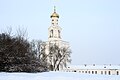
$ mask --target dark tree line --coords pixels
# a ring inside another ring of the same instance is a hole
[[[0,36],[0,71],[11,72],[41,72],[49,70],[47,68],[47,67],[46,63],[42,62],[39,57],[36,57],[36,53],[37,54],[33,49],[32,51],[33,47],[30,42],[26,39],[25,38],[25,37],[20,35],[16,36],[13,36],[7,33],[1,33]]]

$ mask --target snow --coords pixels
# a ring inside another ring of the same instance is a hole
[[[0,80],[120,80],[120,76],[118,75],[97,75],[83,74],[72,72],[50,72],[36,73],[9,73],[1,72],[0,75]]]

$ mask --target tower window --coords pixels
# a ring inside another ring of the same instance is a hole
[[[107,74],[106,70],[105,73],[106,74]]]
[[[108,72],[110,76],[111,74],[110,70],[109,72]]]
[[[92,74],[94,74],[94,71],[92,71]]]
[[[97,71],[95,71],[95,74],[97,74]]]
[[[89,72],[90,74],[90,71]]]
[[[117,75],[119,75],[119,71],[117,71]]]
[[[54,19],[51,20],[54,21]]]
[[[54,25],[54,23],[51,24]]]
[[[53,30],[51,30],[50,33],[50,38],[53,37]]]
[[[103,71],[101,71],[101,74],[103,74]]]
[[[60,35],[60,30],[58,30],[58,37],[61,38]]]

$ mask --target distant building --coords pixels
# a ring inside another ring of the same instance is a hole
[[[110,65],[112,64],[108,65],[94,65],[96,64],[91,65],[85,64],[86,65],[72,66],[68,66],[67,68],[63,69],[63,71],[68,72],[75,72],[87,74],[94,74],[107,75],[120,75],[120,65]]]

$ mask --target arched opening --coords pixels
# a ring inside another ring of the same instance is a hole
[[[105,72],[105,76],[107,74],[106,70]]]
[[[95,74],[97,74],[97,71],[95,71]]]
[[[90,70],[88,73],[90,74]]]
[[[111,75],[111,72],[109,70],[108,74]]]
[[[81,72],[84,73],[84,71]]]
[[[51,30],[50,33],[50,38],[53,37],[53,30]]]
[[[119,71],[117,71],[117,75],[119,75]]]
[[[58,30],[58,38],[61,38],[60,34],[60,30]]]
[[[92,74],[94,74],[94,71],[92,71]]]
[[[54,23],[51,24],[54,25]]]
[[[103,74],[103,71],[101,71],[101,74]]]

